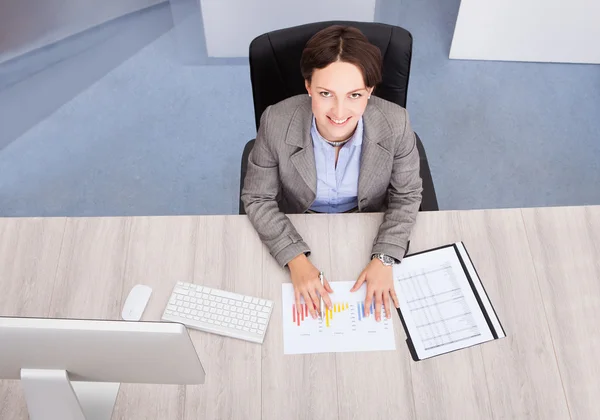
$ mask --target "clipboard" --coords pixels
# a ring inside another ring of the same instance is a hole
[[[394,283],[400,306],[397,311],[407,338],[406,341],[412,360],[419,361],[505,337],[505,331],[488,296],[463,242],[457,242],[406,256],[401,264],[394,267]],[[447,317],[458,309],[457,316]],[[403,295],[403,289],[409,292]]]

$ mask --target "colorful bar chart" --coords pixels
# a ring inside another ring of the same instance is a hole
[[[297,308],[296,304],[292,304],[292,312],[293,322],[299,326],[301,325],[301,321],[305,321],[305,317],[308,318],[308,305],[305,303],[300,305],[299,310],[297,310]]]
[[[356,303],[358,316],[359,321],[361,321],[365,318],[365,310],[364,301],[361,301]],[[370,312],[371,314],[375,312],[375,307],[374,302],[372,302],[370,308]]]
[[[333,302],[331,308],[324,308],[322,316],[313,320],[309,310],[312,302],[305,303],[301,298],[300,304],[296,304],[294,288],[291,283],[282,283],[282,306],[284,350],[284,354],[300,354],[332,352],[375,351],[395,349],[395,341],[393,331],[393,323],[383,316],[378,322],[374,316],[365,317],[365,310],[370,313],[375,313],[375,303],[365,306],[366,286],[361,287],[357,292],[350,292],[356,281],[330,282],[333,292],[329,295]]]
[[[295,325],[300,326],[303,321],[309,317],[308,311],[308,307],[306,303],[300,305],[300,310],[297,310],[297,305],[295,304],[292,305],[292,320]],[[332,309],[325,309],[325,322],[327,327],[330,327],[331,320],[334,318],[334,314],[343,312],[349,309],[349,305],[346,301],[342,303],[334,303]]]
[[[331,325],[331,321],[334,317],[333,313],[340,313],[345,311],[349,308],[349,304],[346,302],[342,303],[334,303],[333,305],[333,309],[326,309],[325,312],[325,319],[326,327],[330,327]]]

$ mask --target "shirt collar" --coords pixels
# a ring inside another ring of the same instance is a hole
[[[359,120],[356,128],[354,133],[349,141],[345,145],[352,147],[361,146],[363,139],[363,120],[362,115]],[[312,120],[311,132],[313,136],[319,139],[321,144],[329,146],[326,142],[324,138],[319,134],[316,124],[316,119],[313,113]]]

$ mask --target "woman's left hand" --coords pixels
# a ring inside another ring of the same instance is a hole
[[[365,281],[367,284],[367,288],[364,312],[366,317],[370,315],[370,308],[374,297],[375,303],[375,317],[378,322],[381,320],[381,307],[384,306],[387,318],[391,318],[391,307],[390,296],[396,308],[400,307],[398,301],[394,288],[393,279],[393,271],[392,266],[385,266],[379,259],[374,258],[370,262],[360,275],[351,290],[351,292],[357,291]]]

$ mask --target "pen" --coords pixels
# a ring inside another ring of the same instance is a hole
[[[321,294],[319,294],[320,298],[320,313],[322,319],[323,317],[323,299]],[[324,277],[323,272],[320,272],[319,275],[319,279],[323,288],[324,288]]]

